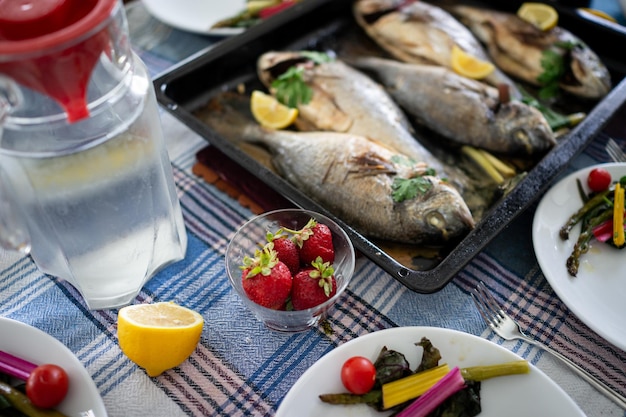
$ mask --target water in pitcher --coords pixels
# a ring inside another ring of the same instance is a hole
[[[183,258],[186,245],[186,236],[179,204],[175,195],[170,164],[161,138],[157,111],[145,112],[131,128],[96,146],[80,152],[49,158],[0,155],[0,164],[12,178],[13,192],[26,221],[33,246],[30,254],[43,272],[68,280],[80,291],[91,309],[128,304],[141,287],[158,269]]]
[[[0,247],[29,252],[40,270],[52,276],[67,280],[77,288],[91,309],[115,308],[130,303],[146,281],[162,268],[183,258],[186,250],[187,238],[169,160],[162,135],[154,90],[145,66],[130,48],[126,18],[122,3],[116,0],[49,0],[45,2],[33,2],[29,8],[21,7],[21,2],[10,2],[0,8]]]

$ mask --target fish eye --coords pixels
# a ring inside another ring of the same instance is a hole
[[[430,212],[426,214],[426,218],[427,224],[431,225],[437,229],[443,230],[446,226],[446,222],[444,217],[440,212],[436,211],[430,211]]]

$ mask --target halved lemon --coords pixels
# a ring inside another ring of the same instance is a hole
[[[451,52],[452,63],[452,69],[459,74],[474,79],[481,79],[486,77],[495,70],[495,66],[491,63],[480,59],[464,51],[456,45],[454,45]]]
[[[204,322],[203,318],[199,313],[171,302],[160,302],[160,303],[132,305],[120,309],[118,315],[118,339],[121,349],[128,358],[144,369],[151,378],[159,375],[166,370],[176,367],[185,361],[194,351],[200,339]]]
[[[528,2],[522,4],[516,14],[522,19],[532,24],[540,30],[545,31],[552,29],[558,24],[558,13],[552,6],[542,3]]]
[[[284,105],[272,96],[264,93],[258,90],[254,90],[251,95],[251,110],[255,120],[263,126],[275,129],[284,129],[293,123],[296,119],[298,115],[298,109],[291,108]]]

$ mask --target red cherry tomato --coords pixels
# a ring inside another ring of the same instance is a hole
[[[367,358],[360,356],[356,356],[348,359],[343,365],[341,371],[341,379],[343,384],[348,391],[354,394],[360,395],[369,392],[374,386],[376,374],[376,370],[373,363]]]
[[[36,406],[42,408],[52,408],[59,404],[65,397],[67,393],[69,384],[69,379],[67,374],[63,368],[53,364],[45,364],[37,367],[32,371],[26,382],[26,393],[31,402]]]
[[[601,192],[609,188],[612,180],[611,175],[606,169],[600,168],[595,168],[590,171],[587,179],[587,183],[592,192]]]

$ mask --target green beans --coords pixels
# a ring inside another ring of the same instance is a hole
[[[613,190],[607,190],[597,194],[584,203],[584,205],[575,213],[570,217],[566,223],[560,230],[559,234],[562,240],[567,240],[569,237],[569,233],[574,226],[585,219],[589,213],[600,205],[605,203],[607,198],[612,191]]]
[[[13,408],[28,417],[66,417],[65,415],[55,410],[48,409],[46,410],[40,409],[34,406],[30,401],[27,396],[20,391],[3,382],[0,381],[0,396],[1,396],[10,403]],[[0,409],[0,416],[2,412]]]

